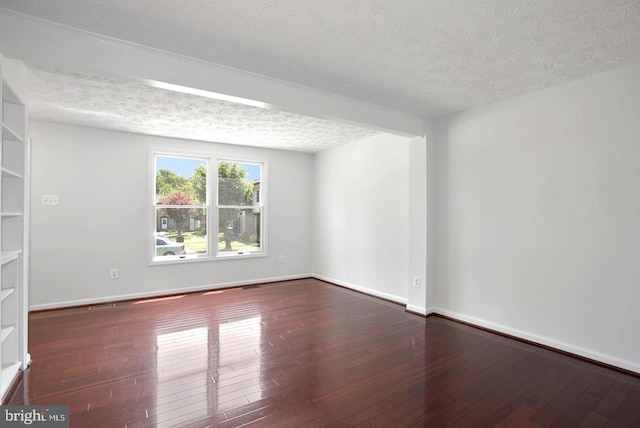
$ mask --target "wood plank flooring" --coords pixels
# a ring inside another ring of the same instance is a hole
[[[310,279],[163,298],[120,303],[115,308],[91,310],[79,308],[30,314],[30,346],[33,362],[9,404],[69,404],[72,427],[244,427],[409,427],[418,426],[441,427],[640,427],[640,379],[441,318],[416,316],[405,312],[403,307],[315,280]]]

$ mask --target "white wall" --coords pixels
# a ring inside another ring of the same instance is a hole
[[[635,371],[640,373],[640,305],[640,65],[529,94],[438,120],[437,148],[437,233],[436,311]]]
[[[188,141],[31,121],[32,152],[31,283],[31,309],[72,305],[217,287],[221,286],[309,276],[311,272],[311,194],[313,156],[309,154]],[[266,161],[268,165],[268,257],[155,266],[148,266],[148,163],[150,146],[170,150],[184,149],[202,153],[219,154]],[[43,206],[40,199],[45,194],[60,195],[60,206]],[[120,280],[109,280],[109,268],[119,267]],[[279,263],[279,255],[285,255],[285,263]]]
[[[313,192],[313,270],[316,277],[358,290],[406,304],[408,300],[410,247],[409,239],[410,179],[410,139],[388,135],[379,135],[317,153],[315,157],[315,171]]]
[[[431,271],[427,266],[428,255],[427,250],[428,235],[427,220],[427,144],[425,138],[414,138],[410,144],[409,162],[410,167],[409,180],[410,198],[409,211],[409,272],[411,285],[408,289],[408,297],[407,310],[424,315],[428,314],[427,305],[431,299],[433,288],[433,280],[429,276]],[[419,281],[419,288],[413,287],[413,280],[417,277]]]
[[[437,158],[436,154],[437,140],[435,137],[434,125],[432,121],[425,121],[426,164],[423,178],[426,182],[426,190],[425,194],[426,204],[425,214],[426,232],[426,256],[424,257],[426,276],[425,286],[426,312],[428,314],[434,312],[437,284],[437,268],[438,246],[437,240],[438,232],[437,209],[438,205],[437,176]]]

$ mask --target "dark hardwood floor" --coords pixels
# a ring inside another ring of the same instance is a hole
[[[33,362],[9,404],[69,404],[72,427],[203,427],[207,426],[324,427],[498,426],[503,427],[640,427],[640,378],[638,378],[438,317],[425,318],[405,312],[403,307],[312,279],[165,298],[121,303],[110,309],[77,308],[30,314],[30,346]]]

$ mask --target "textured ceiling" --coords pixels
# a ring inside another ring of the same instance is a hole
[[[460,0],[215,0],[195,0],[184,2],[148,0],[0,0],[0,7],[111,37],[267,76],[412,114],[433,117],[469,108],[634,63],[640,62],[640,2],[636,0]]]
[[[141,84],[114,79],[31,66],[29,83],[30,117],[37,120],[65,123],[170,137],[289,150],[312,152],[357,140],[377,133],[366,129],[279,111],[235,103],[151,87]]]

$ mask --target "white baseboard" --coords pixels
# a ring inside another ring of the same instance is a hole
[[[338,285],[373,296],[377,297],[397,303],[404,305],[408,303],[407,299],[397,296],[381,292],[368,288],[360,286],[317,274],[313,274],[312,277],[317,279]]]
[[[429,313],[426,308],[413,305],[409,304],[406,305],[406,310],[413,313],[419,314],[425,316]]]
[[[93,298],[64,301],[44,304],[30,305],[29,309],[33,311],[51,309],[58,309],[67,307],[80,306],[103,303],[158,297],[176,294],[196,292],[257,284],[308,278],[313,277],[310,273],[309,274],[296,275],[257,279],[248,281],[239,281],[216,284],[208,284],[199,286],[160,290],[149,292],[104,296]]]
[[[439,308],[433,308],[434,314],[439,314],[474,325],[529,341],[552,348],[609,365],[637,373],[640,373],[640,364],[579,347],[542,336],[515,329],[478,318]]]

